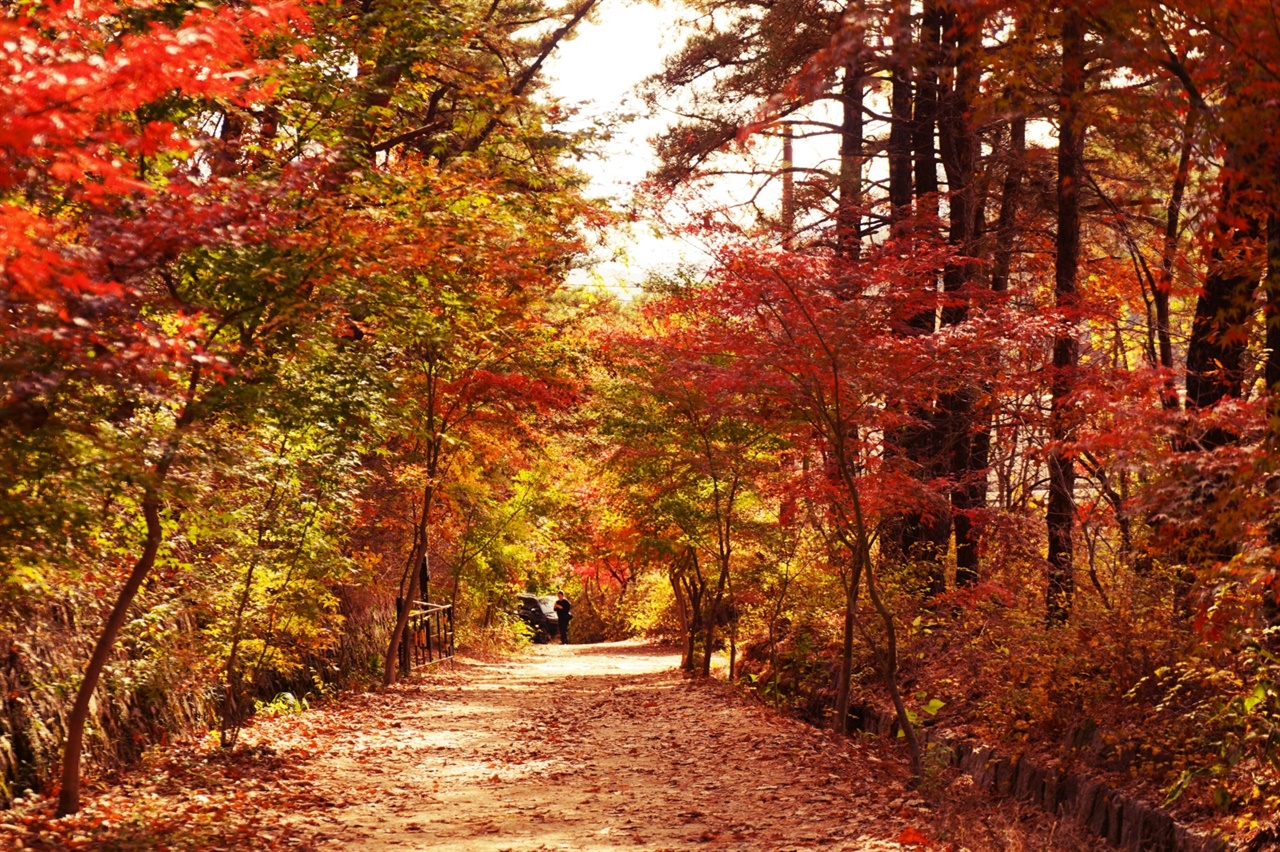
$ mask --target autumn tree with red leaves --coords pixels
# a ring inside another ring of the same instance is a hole
[[[598,430],[610,441],[609,462],[636,500],[651,507],[652,534],[666,540],[673,592],[677,599],[685,634],[684,667],[708,678],[717,637],[727,632],[734,641],[734,566],[742,529],[753,512],[760,511],[752,488],[754,472],[770,464],[778,440],[751,417],[751,400],[729,381],[715,350],[704,349],[700,325],[677,311],[663,315],[664,305],[655,308],[650,333],[616,342],[615,369],[626,378],[614,383]]]
[[[654,99],[697,96],[661,152],[657,180],[688,187],[688,232],[714,244],[728,240],[745,263],[716,270],[693,321],[711,334],[753,329],[735,351],[761,359],[743,372],[756,382],[786,360],[724,295],[742,293],[741,280],[787,282],[795,294],[823,293],[858,306],[872,296],[900,306],[867,326],[830,331],[831,353],[895,332],[898,357],[942,351],[958,334],[978,348],[943,367],[941,354],[915,384],[887,362],[861,357],[844,369],[863,384],[888,371],[895,381],[874,394],[868,428],[848,427],[866,494],[877,494],[876,476],[900,476],[891,510],[877,506],[868,552],[921,628],[910,644],[928,646],[935,613],[977,606],[989,582],[1025,588],[1032,570],[1039,601],[1016,604],[1044,623],[1036,641],[1062,641],[1060,627],[1128,617],[1131,624],[1160,624],[1161,660],[1116,678],[1109,701],[1165,685],[1172,700],[1175,670],[1196,681],[1200,714],[1221,708],[1219,733],[1234,743],[1269,736],[1274,668],[1254,652],[1277,612],[1271,501],[1256,489],[1271,478],[1275,324],[1269,293],[1275,266],[1274,143],[1260,128],[1273,122],[1276,43],[1270,6],[1067,2],[1057,5],[925,3],[822,7],[804,25],[752,41],[760,27],[795,8],[698,7],[701,24],[650,87]],[[783,159],[782,170],[802,176],[793,197],[768,194],[779,171],[774,136],[780,122],[827,145],[816,164]],[[749,192],[710,209],[705,182],[743,173],[753,176]],[[1230,668],[1243,686],[1220,694],[1209,682]],[[811,410],[795,398],[759,407],[771,414]],[[1200,770],[1188,769],[1169,789],[1180,796]],[[1163,721],[1178,730],[1183,718],[1162,704]],[[821,458],[844,438],[828,428]],[[869,255],[876,267],[856,272]]]

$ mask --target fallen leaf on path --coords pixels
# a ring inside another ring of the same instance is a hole
[[[929,838],[918,830],[910,826],[905,828],[897,838],[897,842],[902,844],[919,845],[927,845],[931,842]]]

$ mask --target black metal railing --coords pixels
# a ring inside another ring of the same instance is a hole
[[[428,665],[454,657],[454,629],[452,604],[431,603],[427,601],[413,601],[399,651],[401,669],[407,674],[416,666]],[[403,605],[402,601],[397,599],[397,616]]]

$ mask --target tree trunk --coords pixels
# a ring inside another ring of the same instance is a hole
[[[939,113],[939,140],[948,185],[949,241],[960,257],[948,263],[943,278],[944,291],[955,301],[944,304],[940,316],[942,327],[961,324],[969,314],[963,293],[977,279],[978,215],[979,207],[977,173],[980,144],[969,117],[972,112],[978,84],[977,56],[982,22],[973,19],[967,9],[959,9],[942,14],[939,25],[949,62],[951,85],[942,88]],[[985,453],[976,452],[974,407],[980,389],[968,383],[940,400],[945,450],[942,460],[956,486],[950,494],[956,550],[956,585],[969,585],[978,579],[978,544],[971,513],[986,504]]]
[[[1079,303],[1077,283],[1080,241],[1079,189],[1083,175],[1083,139],[1085,130],[1081,113],[1085,68],[1084,16],[1071,4],[1063,13],[1062,68],[1059,114],[1058,178],[1057,190],[1058,212],[1055,265],[1055,304],[1065,315],[1054,342],[1050,416],[1049,491],[1046,518],[1048,537],[1048,579],[1045,616],[1050,623],[1063,623],[1069,618],[1074,592],[1073,553],[1075,468],[1072,453],[1064,446],[1072,432],[1072,408],[1069,398],[1074,388],[1074,373],[1080,357],[1074,315]]]
[[[889,212],[890,238],[901,236],[911,215],[912,189],[912,88],[911,77],[913,44],[912,39],[911,6],[909,0],[894,0],[891,24],[892,50],[889,60],[891,79],[890,106],[890,129],[887,147],[889,178]],[[909,559],[920,536],[919,523],[913,521],[910,513],[887,517],[882,523],[882,539],[895,558]],[[885,457],[916,459],[911,445],[919,440],[917,428],[906,428],[886,436]],[[916,325],[924,320],[915,317],[908,319],[908,325]]]
[[[1265,342],[1267,353],[1265,367],[1265,380],[1269,397],[1268,436],[1274,444],[1280,436],[1280,214],[1273,205],[1267,219],[1267,274],[1263,284],[1267,299],[1265,314],[1266,319]]]
[[[685,593],[680,575],[679,558],[673,562],[668,574],[681,623],[682,631],[685,638],[685,646],[681,662],[681,670],[687,670],[690,666],[692,647],[690,637],[692,633],[692,625]]]
[[[781,212],[782,246],[785,251],[793,251],[794,245],[796,210],[794,180],[793,128],[791,122],[787,121],[782,124],[783,158],[782,163],[782,207]]]
[[[423,490],[423,501],[413,554],[407,565],[408,585],[403,596],[405,603],[400,609],[389,642],[384,665],[383,687],[389,687],[396,682],[400,645],[406,629],[408,620],[419,590],[419,582],[420,572],[417,568],[425,561],[428,542],[429,514],[434,494],[434,484],[429,484]],[[434,483],[434,476],[430,474],[436,466],[429,464],[429,479]]]
[[[1174,364],[1170,325],[1170,298],[1180,225],[1180,216],[1190,169],[1194,129],[1197,113],[1189,108],[1183,135],[1178,166],[1166,211],[1165,232],[1161,255],[1161,272],[1153,297],[1156,313],[1156,334],[1158,343],[1159,363],[1166,374],[1162,395],[1162,405],[1167,410],[1176,410],[1179,404],[1176,385],[1173,376]]]
[[[713,651],[715,631],[720,615],[720,608],[723,601],[729,574],[729,559],[727,553],[719,559],[719,575],[715,592],[709,604],[709,616],[706,620],[705,639],[701,669],[702,676],[709,678]]]
[[[1004,179],[1002,186],[1000,209],[998,215],[993,253],[991,288],[993,292],[1004,292],[1008,289],[1012,258],[1016,237],[1016,223],[1021,197],[1022,182],[1026,171],[1026,145],[1025,140],[1026,116],[1018,114],[1011,121]]]
[[[232,639],[224,671],[225,691],[221,713],[220,746],[225,749],[234,748],[242,722],[237,695],[239,691],[238,658],[244,619],[252,592],[252,586],[258,559],[258,552],[256,551],[246,571],[232,626]],[[260,549],[263,537],[263,530],[260,526],[258,541]]]
[[[1237,203],[1238,188],[1228,184],[1223,191],[1217,227],[1217,242],[1211,254],[1211,264],[1202,292],[1197,301],[1187,354],[1186,373],[1186,407],[1188,411],[1208,409],[1224,398],[1243,395],[1244,373],[1243,360],[1247,342],[1244,326],[1254,309],[1253,299],[1260,273],[1247,245],[1260,239],[1261,225]],[[1201,446],[1210,449],[1228,443],[1230,437],[1215,430],[1199,439]],[[1229,147],[1227,159],[1230,171],[1233,158]]]
[[[702,628],[702,586],[696,551],[687,545],[680,556],[673,562],[671,574],[672,583],[681,617],[685,643],[681,664],[681,670],[690,672],[694,671],[695,661],[696,640],[699,632]]]
[[[856,61],[845,65],[841,94],[842,111],[839,187],[839,206],[837,214],[837,248],[839,256],[856,261],[861,255],[863,194],[862,175],[864,156],[864,119],[863,115],[865,70],[860,56]]]
[[[890,217],[891,233],[896,231],[910,215],[912,188],[911,146],[912,142],[912,102],[911,63],[912,38],[909,0],[895,0],[893,16],[891,71],[891,117],[888,150]]]
[[[1019,114],[1010,121],[1009,146],[1005,154],[1006,163],[992,253],[992,270],[990,287],[993,292],[1006,292],[1008,288],[1017,232],[1017,218],[1026,166],[1026,146],[1025,142],[1026,116]],[[969,469],[975,472],[964,496],[955,520],[956,534],[957,586],[970,585],[978,580],[979,561],[978,544],[969,513],[987,506],[987,481],[984,472],[989,468],[992,437],[990,411],[975,412],[975,424],[980,417],[981,426],[976,425],[969,451]]]
[[[938,213],[938,200],[939,184],[937,170],[937,150],[935,144],[939,102],[939,68],[942,63],[942,14],[938,6],[938,0],[924,0],[919,39],[919,57],[921,61],[917,64],[914,97],[914,108],[911,127],[914,158],[915,196],[917,203],[917,216],[922,220],[935,218]]]
[[[853,654],[853,637],[856,627],[856,614],[859,590],[862,579],[862,560],[854,558],[850,567],[850,577],[845,589],[846,594],[840,664],[838,676],[833,730],[837,733],[844,734],[848,732],[848,724]]]
[[[147,533],[143,551],[121,590],[91,656],[68,721],[57,816],[66,816],[79,811],[80,770],[86,725],[92,697],[134,599],[154,565],[163,536],[160,520],[160,490],[177,458],[184,432],[198,418],[197,395],[202,375],[202,367],[198,363],[193,366],[188,381],[183,409],[144,489],[142,507]]]
[[[887,640],[885,671],[885,679],[901,730],[907,743],[913,779],[918,782],[922,779],[922,764],[920,744],[913,725],[907,712],[898,678],[897,644],[896,629],[892,614],[880,596],[869,561],[865,561],[866,574],[869,596],[885,627]]]
[[[77,813],[80,805],[80,768],[85,728],[89,714],[91,699],[136,595],[154,565],[163,536],[159,515],[160,501],[154,486],[147,486],[142,505],[147,534],[143,551],[120,592],[96,644],[81,684],[68,722],[57,816],[65,816]]]

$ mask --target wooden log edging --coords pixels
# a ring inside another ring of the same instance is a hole
[[[1046,765],[1025,754],[1005,755],[988,746],[951,736],[935,728],[924,727],[922,739],[925,748],[945,748],[950,764],[969,776],[980,789],[1030,802],[1050,814],[1074,821],[1092,834],[1119,848],[1140,850],[1144,852],[1225,852],[1229,848],[1222,839],[1201,834],[1177,823],[1171,815],[1160,809],[1118,792],[1108,785],[1083,774],[1068,774],[1058,767]],[[882,736],[895,736],[899,730],[895,713],[868,705],[851,707],[850,713],[863,731]]]

